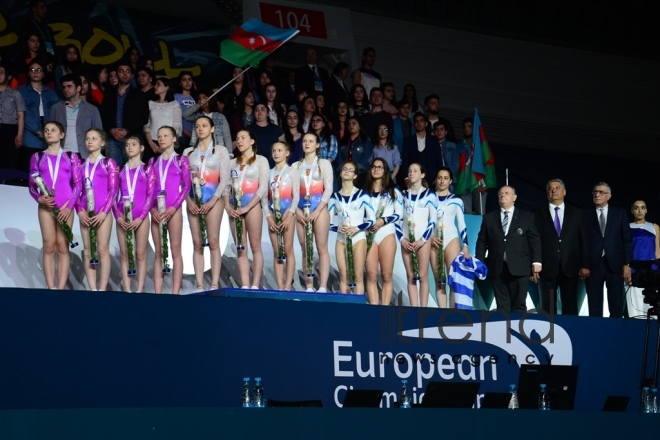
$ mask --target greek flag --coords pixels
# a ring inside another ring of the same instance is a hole
[[[484,263],[474,257],[467,259],[461,252],[451,264],[448,283],[452,290],[454,296],[456,308],[467,310],[474,310],[473,301],[474,283],[476,278],[482,280],[486,278],[487,274],[487,268]]]

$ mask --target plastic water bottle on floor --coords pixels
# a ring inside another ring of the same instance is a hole
[[[550,403],[549,394],[546,387],[546,384],[541,384],[540,386],[540,390],[538,400],[538,406],[539,410],[550,410]]]
[[[516,389],[516,385],[511,383],[510,387],[510,391],[509,391],[511,395],[510,400],[508,405],[508,409],[519,409],[519,401]]]
[[[402,382],[399,399],[399,407],[407,409],[411,408],[411,399],[409,389],[407,385],[407,380],[403,379]]]
[[[241,403],[242,407],[247,408],[251,406],[251,400],[250,393],[251,395],[250,379],[249,377],[245,377],[244,379],[243,377],[244,383],[242,389],[241,399]]]
[[[266,408],[266,401],[264,389],[261,383],[261,377],[255,377],[255,384],[253,393],[253,397],[252,406],[258,408]]]
[[[641,409],[643,413],[652,413],[653,406],[651,398],[651,392],[649,388],[650,387],[643,387],[642,391],[641,400]]]

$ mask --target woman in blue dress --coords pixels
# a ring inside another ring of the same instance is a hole
[[[635,200],[631,207],[631,211],[634,217],[634,222],[630,223],[631,235],[633,243],[633,259],[643,261],[655,260],[660,257],[660,228],[657,224],[646,221],[647,209],[645,201],[641,200]],[[628,294],[626,295],[628,308],[629,317],[636,317],[645,318],[650,305],[644,303],[643,289],[630,286]]]

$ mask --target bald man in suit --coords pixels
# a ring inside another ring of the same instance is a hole
[[[501,208],[484,215],[476,245],[476,259],[483,260],[488,268],[488,276],[492,282],[498,309],[507,312],[526,312],[527,285],[530,277],[536,282],[542,269],[541,260],[541,241],[535,223],[533,214],[515,208],[514,203],[517,197],[514,187],[504,186],[498,191],[498,201]]]

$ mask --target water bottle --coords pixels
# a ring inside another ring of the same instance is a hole
[[[658,413],[657,391],[657,388],[653,388],[651,391],[652,411],[652,413]]]
[[[519,401],[516,389],[516,385],[511,383],[510,387],[510,391],[509,391],[511,395],[510,400],[508,405],[508,409],[519,409]]]
[[[548,392],[546,388],[546,384],[541,384],[540,386],[540,390],[538,400],[538,404],[539,410],[549,410],[551,409],[550,404],[550,400]]]
[[[242,389],[241,399],[241,403],[242,407],[247,408],[251,406],[251,398],[250,379],[249,377],[245,377],[244,379],[243,377],[244,383]]]
[[[255,384],[254,388],[253,393],[252,407],[261,408],[267,407],[266,406],[265,393],[263,387],[261,383],[261,378],[256,376],[255,380]]]
[[[652,401],[651,392],[649,388],[650,387],[643,387],[641,399],[641,409],[643,413],[652,413],[653,406]]]
[[[411,408],[411,399],[409,390],[407,384],[407,380],[403,379],[402,382],[399,399],[399,407],[407,409]]]

